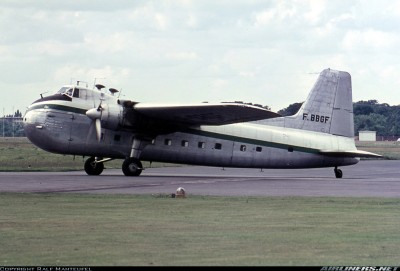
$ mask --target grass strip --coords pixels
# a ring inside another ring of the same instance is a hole
[[[81,194],[26,194],[2,193],[0,197],[0,265],[7,266],[81,265],[96,266],[210,266],[274,266],[278,265],[313,266],[333,265],[338,266],[360,265],[385,266],[398,266],[400,262],[399,254],[400,246],[399,216],[400,199],[382,198],[246,197],[189,196],[185,199],[156,195],[103,195]]]

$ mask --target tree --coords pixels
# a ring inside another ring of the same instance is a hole
[[[289,116],[293,115],[297,113],[301,107],[303,103],[304,102],[299,102],[301,103],[294,103],[290,105],[286,108],[278,111],[278,115],[279,114],[283,116]]]
[[[357,115],[354,117],[355,131],[357,133],[363,130],[376,131],[378,136],[383,136],[387,135],[386,130],[386,117],[382,115],[374,113],[372,113],[368,115]]]

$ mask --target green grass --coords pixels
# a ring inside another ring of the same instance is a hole
[[[0,266],[45,265],[168,266],[204,266],[305,265],[373,265],[400,265],[400,217],[399,213],[400,199],[358,198],[242,197],[189,196],[185,199],[158,197],[150,195],[100,195],[78,194],[4,194],[0,195]]]
[[[400,142],[394,141],[377,141],[375,142],[356,142],[356,144],[357,148],[363,150],[375,153],[382,155],[387,159],[394,160],[399,160],[400,158]]]

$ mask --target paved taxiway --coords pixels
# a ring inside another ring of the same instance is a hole
[[[183,187],[188,194],[205,195],[231,195],[254,196],[342,196],[349,197],[354,196],[359,197],[363,196],[372,197],[400,197],[400,161],[378,160],[364,161],[352,166],[342,167],[343,173],[343,179],[335,179],[332,168],[310,169],[266,169],[262,170],[258,169],[219,168],[194,166],[151,168],[145,170],[140,177],[125,177],[121,170],[112,169],[105,169],[101,176],[87,176],[84,171],[70,172],[0,172],[0,192],[48,193],[53,192],[61,193],[136,194],[170,194],[175,193],[178,187]]]

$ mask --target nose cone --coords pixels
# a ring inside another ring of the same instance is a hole
[[[38,116],[35,112],[31,110],[26,112],[23,118],[23,126],[25,134],[31,142],[34,142],[37,133],[36,132],[37,129],[43,129],[43,123],[39,123],[37,116],[38,118]]]
[[[35,109],[31,110],[28,109],[23,119],[23,125],[25,134],[28,139],[35,145],[42,149],[51,151],[48,146],[51,140],[49,137],[48,131],[46,131],[45,122],[45,117],[46,113],[43,111]]]

